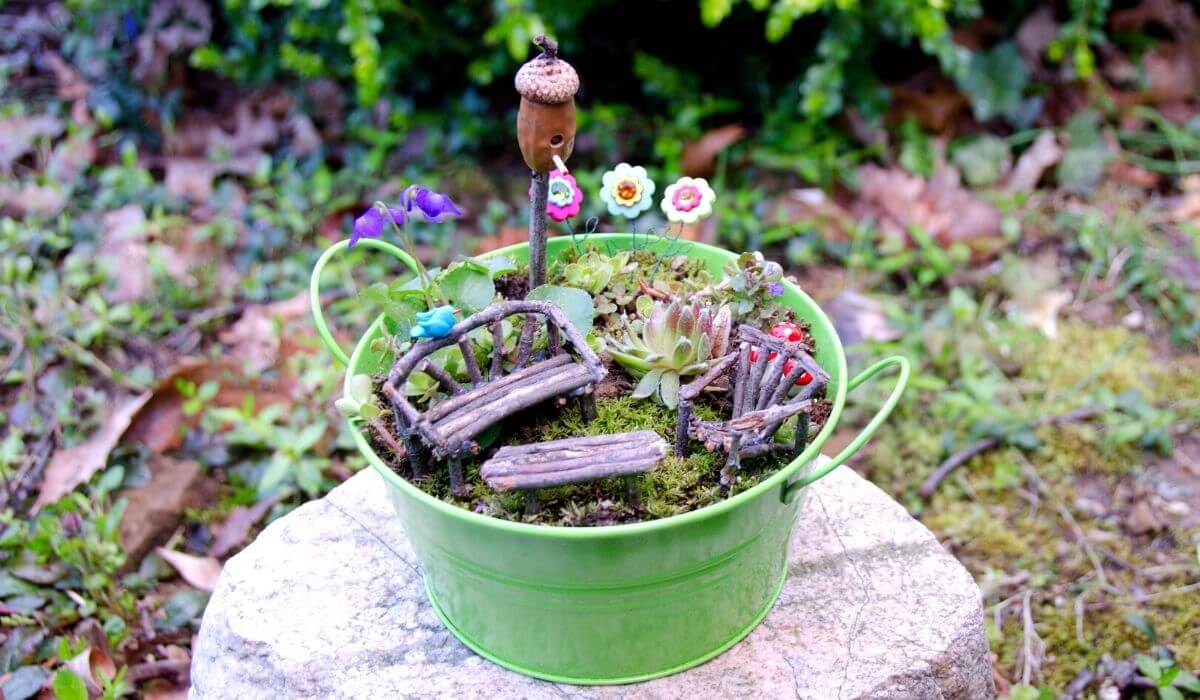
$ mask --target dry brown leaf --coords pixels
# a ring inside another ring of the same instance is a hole
[[[164,679],[153,679],[140,689],[139,694],[144,700],[187,700],[189,693],[189,687],[185,685],[181,686]]]
[[[1144,53],[1141,60],[1141,69],[1145,76],[1145,86],[1142,94],[1149,102],[1160,103],[1191,99],[1200,89],[1200,46],[1178,43],[1158,43]]]
[[[67,202],[67,193],[53,185],[43,185],[32,182],[24,182],[19,189],[10,185],[0,184],[0,210],[9,210],[19,217],[31,214],[40,214],[46,216],[54,216],[61,212]]]
[[[954,85],[943,79],[938,79],[928,86],[921,89],[917,89],[904,85],[890,86],[893,100],[889,108],[889,121],[914,117],[924,130],[943,135],[951,129],[962,114],[968,110],[970,105],[969,101]]]
[[[62,184],[72,183],[95,159],[97,154],[97,149],[89,133],[79,133],[63,141],[56,146],[47,165],[47,174],[53,179]]]
[[[994,206],[977,198],[962,186],[957,170],[943,166],[928,180],[895,168],[888,169],[866,164],[858,170],[859,198],[852,209],[859,219],[869,218],[877,222],[884,236],[911,245],[909,230],[911,226],[918,226],[943,247],[957,243],[965,244],[977,255],[992,253],[1003,243],[1000,237],[1001,214]]]
[[[97,696],[102,692],[101,673],[106,678],[111,679],[115,677],[116,671],[116,665],[111,655],[105,651],[95,647],[87,647],[79,654],[65,663],[65,666],[82,679],[90,695]]]
[[[64,130],[61,119],[45,114],[26,116],[15,116],[0,118],[0,172],[10,171],[14,162],[30,151],[39,138],[55,138]]]
[[[210,592],[214,590],[222,569],[222,564],[212,557],[200,557],[160,547],[156,551],[160,556],[179,572],[180,576],[188,583],[197,588]]]
[[[777,200],[776,206],[781,209],[786,220],[795,222],[802,221],[812,222],[822,237],[830,241],[849,241],[853,236],[855,221],[847,211],[819,188],[803,188],[789,191]]]
[[[742,124],[729,124],[710,130],[697,139],[685,144],[681,157],[680,168],[685,175],[695,177],[710,177],[716,170],[716,160],[720,153],[743,139],[748,131]]]
[[[199,0],[159,0],[150,5],[150,12],[144,28],[136,42],[137,57],[133,70],[134,76],[140,81],[159,81],[166,72],[168,58],[174,53],[199,46],[208,41],[213,26],[208,4]]]
[[[1014,301],[1008,306],[1018,322],[1028,327],[1035,328],[1048,338],[1054,338],[1057,334],[1057,319],[1062,308],[1072,300],[1072,294],[1062,290],[1048,290],[1027,301]]]
[[[1182,182],[1183,194],[1169,213],[1170,219],[1175,222],[1189,222],[1200,225],[1200,175],[1189,175]]]
[[[275,365],[279,359],[282,342],[281,328],[285,323],[308,315],[310,311],[308,292],[304,291],[289,299],[266,304],[254,305],[247,308],[237,322],[219,334],[219,340],[231,347],[226,357],[240,360],[253,373],[257,373]]]
[[[288,119],[288,127],[291,138],[291,151],[294,155],[301,156],[315,152],[322,144],[321,138],[311,119],[306,115],[298,113]]]
[[[127,504],[120,525],[120,541],[126,554],[127,568],[135,568],[153,548],[166,542],[180,524],[185,508],[203,506],[211,486],[201,466],[193,460],[178,460],[163,456],[153,456],[149,462],[150,481],[141,487],[122,492]]]
[[[65,101],[72,102],[86,100],[90,93],[91,87],[79,74],[76,70],[59,55],[51,51],[47,51],[43,55],[44,62],[54,74],[58,83],[57,92],[59,98]]]
[[[520,227],[504,226],[500,226],[495,236],[482,237],[476,242],[475,253],[481,253],[497,249],[518,243],[526,242],[528,235],[528,230]]]
[[[1058,163],[1061,159],[1064,152],[1052,130],[1046,130],[1041,133],[1030,147],[1019,158],[1009,178],[1007,187],[1010,192],[1030,192],[1035,189],[1044,172]]]
[[[1042,57],[1047,49],[1058,36],[1059,30],[1052,7],[1048,5],[1042,5],[1035,11],[1022,20],[1015,37],[1016,44],[1026,64],[1035,68],[1042,65]]]
[[[140,205],[131,203],[119,209],[106,213],[101,220],[101,242],[97,249],[97,255],[112,258],[115,282],[113,288],[106,296],[112,303],[122,303],[143,298],[153,287],[152,273],[149,264],[149,251],[147,245],[147,221]]]
[[[241,506],[234,509],[218,529],[210,551],[211,556],[220,558],[236,547],[244,543],[251,530],[274,506],[279,500],[279,496],[262,500],[250,507]]]
[[[227,358],[216,360],[200,358],[184,358],[170,370],[152,391],[152,397],[134,418],[125,435],[127,442],[145,444],[151,451],[161,453],[181,445],[184,428],[198,423],[199,416],[186,416],[183,411],[184,398],[176,387],[176,381],[185,380],[199,386],[209,381],[216,381],[221,387],[208,405],[229,407],[240,406],[247,393],[252,393],[258,407],[279,403],[291,403],[291,398],[285,389],[288,380],[284,377],[268,380],[247,378],[240,362]]]
[[[111,413],[104,424],[83,443],[77,446],[56,451],[47,464],[39,495],[33,507],[37,509],[44,505],[54,502],[88,480],[105,465],[109,454],[129,427],[133,418],[150,400],[152,393],[147,392],[140,395],[124,399],[116,410]]]

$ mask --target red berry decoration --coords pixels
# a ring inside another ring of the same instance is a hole
[[[757,362],[759,355],[759,347],[752,346],[750,350],[749,359],[751,363]],[[768,354],[768,361],[774,360],[778,356],[778,352],[773,351]]]
[[[813,376],[809,371],[805,370],[795,380],[794,384],[798,386],[807,385],[813,381]],[[788,359],[784,365],[783,371],[784,375],[791,373],[795,366],[794,360]]]
[[[788,322],[782,322],[774,325],[770,331],[770,336],[789,342],[801,342],[804,338],[804,332],[797,324]]]

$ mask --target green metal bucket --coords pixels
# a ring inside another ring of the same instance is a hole
[[[830,375],[829,395],[834,407],[825,425],[802,455],[756,486],[725,501],[689,513],[646,523],[599,527],[557,528],[504,521],[473,513],[429,496],[387,468],[357,429],[353,435],[359,450],[382,478],[421,566],[430,602],[445,626],[468,647],[494,662],[529,676],[575,684],[613,684],[640,681],[681,671],[715,657],[744,637],[764,618],[778,596],[785,578],[788,543],[805,488],[854,455],[886,418],[900,397],[910,373],[906,359],[897,355],[878,362],[848,381],[844,351],[830,320],[806,294],[789,283],[781,300],[812,325],[817,360]],[[818,469],[808,468],[835,429],[849,391],[893,365],[900,370],[895,388],[870,422],[845,449]],[[378,318],[347,358],[329,332],[319,309],[319,278],[324,265],[347,246],[344,240],[328,249],[314,268],[311,290],[316,326],[332,354],[348,365],[347,376],[384,370],[384,359],[370,348],[383,326]],[[736,255],[711,246],[622,234],[591,235],[587,241],[616,250],[650,245],[665,253],[670,245],[719,273]],[[359,244],[388,252],[412,267],[411,258],[391,244],[369,239]],[[547,257],[552,260],[573,244],[570,238],[551,238]],[[528,246],[521,244],[490,253],[526,260]]]

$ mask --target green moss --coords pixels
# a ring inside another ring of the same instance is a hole
[[[1154,625],[1162,642],[1172,646],[1184,667],[1196,668],[1200,661],[1200,600],[1195,593],[1169,594],[1195,579],[1195,532],[1166,531],[1137,536],[1127,531],[1128,504],[1154,457],[1133,444],[1109,440],[1110,422],[1129,421],[1129,416],[1104,416],[1102,420],[1038,429],[1039,446],[1034,449],[1003,448],[986,451],[955,471],[926,504],[917,494],[918,486],[944,458],[967,444],[969,426],[957,412],[936,410],[946,388],[912,394],[876,438],[862,465],[873,480],[908,505],[975,576],[988,595],[984,602],[997,669],[1010,679],[1018,679],[1024,635],[1020,612],[1024,590],[1032,590],[1031,611],[1037,633],[1047,645],[1041,681],[1059,692],[1083,668],[1095,669],[1104,653],[1123,659],[1154,647],[1123,619],[1128,612],[1144,616]],[[1117,327],[1094,328],[1080,322],[1064,322],[1057,338],[1015,347],[1007,365],[1018,392],[1004,404],[1014,415],[1035,417],[1057,414],[1103,395],[1136,389],[1150,406],[1174,408],[1180,417],[1196,416],[1195,396],[1200,396],[1200,359],[1158,355],[1146,336]],[[1107,495],[1106,513],[1095,517],[1079,500]],[[1147,568],[1175,566],[1180,573],[1159,581],[1141,575]],[[1094,564],[1074,527],[1103,566],[1104,577],[1119,594],[1100,585]],[[1082,634],[1077,633],[1076,601],[1083,605]],[[1133,594],[1168,596],[1138,603]],[[948,368],[942,378],[954,381],[954,368]],[[999,626],[992,622],[1000,605]]]
[[[495,493],[478,476],[481,458],[463,464],[467,480],[473,486],[467,498],[450,497],[447,470],[438,468],[421,486],[431,494],[465,508],[507,520],[566,526],[613,524],[658,519],[694,510],[720,501],[719,471],[725,460],[725,453],[713,454],[694,441],[684,458],[666,457],[658,467],[638,480],[641,504],[637,508],[628,503],[625,482],[621,479],[537,490],[540,511],[534,515],[526,515],[524,493]],[[654,402],[624,396],[597,400],[597,419],[585,424],[576,403],[528,413],[522,423],[509,422],[504,429],[506,444],[526,444],[569,438],[652,429],[673,445],[677,412]],[[783,463],[777,458],[744,459],[732,492],[737,494],[759,483]],[[696,414],[703,420],[716,420],[721,416],[708,404],[695,405]],[[792,429],[786,426],[778,432],[780,439],[791,440]]]

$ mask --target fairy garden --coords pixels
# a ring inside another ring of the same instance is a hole
[[[383,309],[383,331],[368,349],[384,358],[385,373],[353,375],[337,408],[359,425],[376,453],[389,467],[430,494],[470,510],[504,519],[555,525],[604,525],[657,519],[697,509],[748,490],[799,454],[830,412],[825,393],[828,376],[812,357],[815,349],[807,327],[783,301],[789,285],[780,266],[755,252],[732,257],[718,270],[690,250],[683,231],[719,208],[719,197],[705,179],[684,177],[660,189],[643,167],[620,163],[603,175],[598,193],[615,231],[634,231],[617,237],[597,233],[598,219],[576,225],[585,195],[566,165],[575,137],[574,98],[580,79],[549,38],[537,37],[541,53],[518,71],[515,84],[521,95],[518,130],[521,152],[531,171],[529,245],[458,261],[440,269],[426,269],[413,252],[410,226],[433,225],[463,216],[452,197],[413,184],[395,202],[377,202],[356,219],[348,247],[364,243],[391,251],[413,272],[366,290],[363,296]],[[547,256],[551,222],[559,231]]]

